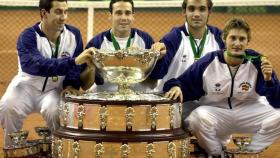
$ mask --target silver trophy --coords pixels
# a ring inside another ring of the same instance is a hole
[[[248,136],[233,136],[232,139],[234,143],[238,148],[239,149],[229,149],[224,151],[225,153],[225,158],[259,158],[262,151],[256,151],[248,150],[247,147],[251,144],[252,138]]]
[[[42,157],[47,158],[51,158],[51,152],[52,154],[51,145],[51,132],[48,127],[35,127],[35,130],[39,137],[42,137],[42,139],[35,140],[38,144],[39,149],[42,156]]]
[[[19,132],[14,132],[9,134],[9,135],[12,140],[14,144],[15,145],[13,145],[6,147],[3,148],[4,152],[4,157],[40,157],[40,151],[38,147],[38,143],[33,141],[28,141],[26,140],[29,133],[28,131],[17,131]]]
[[[35,127],[35,130],[38,135],[39,136],[43,138],[42,140],[45,142],[46,142],[50,139],[51,133],[51,131],[47,128],[49,127]]]
[[[110,83],[114,83],[118,85],[118,91],[113,94],[105,93],[102,95],[114,96],[118,95],[121,100],[123,96],[126,97],[122,99],[132,98],[136,93],[129,87],[133,84],[141,82],[145,80],[151,72],[154,67],[159,55],[159,52],[147,49],[142,49],[131,47],[131,48],[114,51],[110,50],[94,49],[92,47],[93,53],[93,58],[96,66],[100,71],[103,78]],[[101,95],[103,94],[98,94]],[[117,99],[119,98],[114,98]]]
[[[21,147],[25,145],[27,137],[28,137],[29,132],[27,131],[17,131],[19,132],[15,132],[8,134],[12,140],[15,145],[13,146],[17,147]]]
[[[247,136],[233,136],[232,139],[234,143],[238,148],[239,151],[246,151],[248,146],[249,146],[252,140],[251,141],[251,137]]]

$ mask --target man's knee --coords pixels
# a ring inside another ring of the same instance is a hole
[[[13,98],[6,98],[8,99],[2,100],[0,102],[0,116],[4,117],[5,116],[16,116],[17,114],[17,109],[16,111],[17,107],[16,108],[17,104],[15,100],[17,99]]]
[[[262,125],[261,130],[267,132],[271,132],[276,131],[276,130],[280,132],[280,112],[279,114],[275,114],[271,116],[263,121],[261,127]]]
[[[44,118],[48,118],[49,119],[58,117],[58,109],[56,105],[52,105],[54,106],[50,106],[47,108],[41,109],[40,113],[42,114]]]
[[[198,107],[198,108],[194,110],[188,118],[184,120],[184,124],[187,125],[192,129],[192,128],[197,129],[203,128],[214,127],[216,123],[215,119],[213,119],[207,110],[202,107]]]

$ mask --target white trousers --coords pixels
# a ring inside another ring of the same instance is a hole
[[[207,106],[201,106],[194,110],[187,119],[184,120],[184,124],[189,124],[189,130],[197,137],[199,145],[207,151],[209,155],[220,155],[222,151],[222,146],[225,146],[229,141],[230,135],[234,133],[253,133],[252,141],[248,148],[249,150],[258,151],[263,150],[274,142],[280,135],[280,112],[275,109],[269,105],[261,102],[249,102],[243,103],[237,106],[232,109],[225,109],[217,107]]]
[[[58,89],[55,89],[44,92],[41,91],[31,85],[21,83],[17,83],[17,81],[13,80],[8,87],[5,93],[0,101],[0,118],[1,124],[4,129],[4,137],[5,141],[4,146],[14,145],[8,135],[10,133],[18,131],[22,129],[23,125],[23,121],[30,113],[35,112],[40,112],[47,124],[51,131],[54,131],[59,126],[58,113],[57,107],[59,103],[60,99],[60,93]],[[41,124],[36,126],[42,126]]]

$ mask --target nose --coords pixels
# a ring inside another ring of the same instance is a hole
[[[67,13],[63,13],[62,15],[61,13],[60,19],[61,21],[65,21],[67,19],[68,15]]]
[[[237,40],[234,41],[234,45],[237,46],[241,46],[241,41],[237,39]]]
[[[128,16],[126,14],[122,14],[121,16],[121,20],[126,20]]]
[[[195,17],[199,17],[200,15],[200,11],[197,9],[195,9],[193,14]]]

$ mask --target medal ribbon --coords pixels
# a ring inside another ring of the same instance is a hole
[[[121,49],[119,44],[116,39],[113,33],[111,33],[111,37],[113,45],[115,49],[116,50],[120,50]],[[129,36],[126,46],[127,49],[131,44],[131,36]]]
[[[60,36],[59,36],[56,41],[55,48],[55,52],[53,52],[53,50],[51,46],[50,41],[49,43],[52,53],[51,58],[57,58],[58,56],[58,52],[60,44]],[[42,92],[44,92],[48,79],[48,78],[47,76],[44,82],[43,89],[42,87]],[[57,76],[53,76],[52,79],[53,77],[53,81],[55,77],[58,78]]]
[[[206,39],[206,37],[208,30],[206,29],[204,33],[203,37],[198,47],[196,47],[197,45],[191,33],[189,31],[189,36],[192,49],[195,59],[196,60],[200,59],[202,52],[203,51]]]
[[[225,51],[226,54],[230,57],[238,59],[245,59],[249,61],[253,61],[260,60],[264,57],[266,57],[264,55],[260,55],[256,56],[246,55],[245,53],[241,55],[235,55],[233,54],[229,51]]]
[[[60,35],[56,41],[55,47],[55,51],[54,53],[51,47],[52,53],[52,58],[57,58],[58,54],[58,52],[60,44]]]

